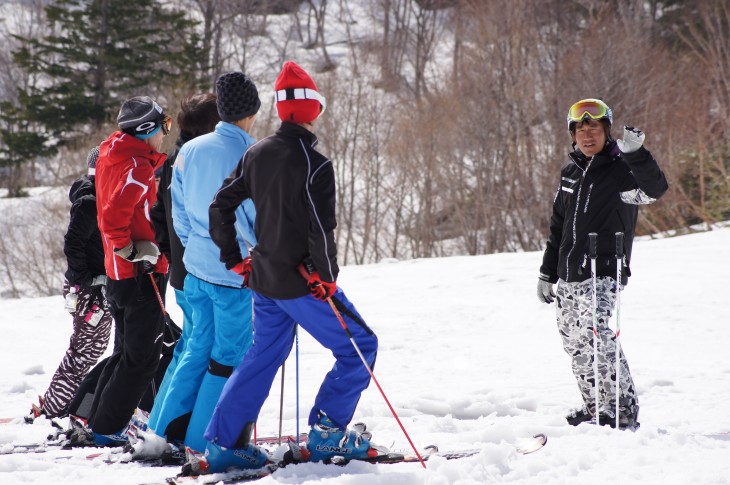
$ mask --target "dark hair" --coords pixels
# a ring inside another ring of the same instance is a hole
[[[604,118],[598,120],[603,127],[607,142],[613,141],[611,134],[611,124],[608,119]],[[574,138],[576,130],[577,122],[572,122],[569,127],[570,134]]]
[[[611,134],[611,123],[605,118],[599,120],[599,122],[603,125],[607,143],[613,140]]]
[[[192,95],[182,100],[180,104],[181,110],[177,117],[177,122],[183,139],[188,140],[213,131],[216,124],[221,120],[217,110],[216,99],[216,95],[211,93],[204,93]]]

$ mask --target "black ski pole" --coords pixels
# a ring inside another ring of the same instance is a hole
[[[600,426],[599,407],[599,383],[598,360],[598,351],[597,342],[598,338],[597,319],[597,281],[596,270],[597,248],[597,233],[592,233],[589,233],[589,256],[591,260],[592,297],[593,340],[593,361],[595,401],[595,411],[596,424]]]
[[[622,268],[624,256],[624,250],[623,246],[624,236],[624,232],[616,232],[616,263],[617,267],[616,272],[616,344],[615,356],[616,376],[616,392],[615,415],[615,427],[619,430],[619,403],[621,394],[620,389],[621,366],[620,353],[621,355],[620,332],[620,318],[621,300],[622,278]]]

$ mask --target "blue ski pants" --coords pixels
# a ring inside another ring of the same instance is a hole
[[[294,299],[282,300],[272,299],[254,292],[255,337],[252,347],[226,384],[205,433],[205,438],[224,447],[234,447],[246,423],[256,421],[261,408],[267,397],[278,369],[287,358],[291,350],[297,323],[327,349],[331,350],[336,360],[321,385],[309,417],[310,426],[316,422],[319,410],[323,412],[338,426],[344,428],[351,420],[362,392],[369,385],[370,375],[328,303],[320,301],[309,295]],[[377,352],[378,340],[340,288],[334,296],[341,314],[369,366],[373,367]]]
[[[252,326],[251,291],[247,289],[232,288],[208,283],[189,273],[185,280],[184,289],[185,298],[192,308],[192,328],[183,353],[173,375],[159,413],[154,431],[161,436],[165,436],[165,430],[172,421],[187,414],[191,415],[185,442],[194,438],[190,427],[198,429],[201,436],[210,417],[210,413],[218,399],[223,386],[202,386],[213,360],[220,367],[236,368],[251,345],[253,338]],[[210,402],[205,406],[203,401]]]
[[[189,340],[193,325],[192,318],[192,308],[185,296],[183,291],[174,288],[176,301],[183,313],[183,318],[182,333],[175,347],[172,358],[167,368],[154,402],[149,418],[149,427],[155,431],[158,427],[158,423],[165,398],[171,381],[178,364]]]

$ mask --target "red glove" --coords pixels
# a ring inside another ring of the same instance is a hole
[[[244,277],[243,287],[248,289],[249,283],[249,279],[252,269],[250,256],[247,256],[230,270]]]
[[[307,284],[311,294],[318,300],[324,301],[331,297],[337,290],[336,282],[328,282],[322,281],[318,273],[316,271],[308,275]]]

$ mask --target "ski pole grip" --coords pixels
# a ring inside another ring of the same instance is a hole
[[[622,259],[624,254],[623,242],[624,240],[624,233],[622,232],[617,232],[615,233],[616,241],[616,258],[618,259]]]
[[[597,258],[597,233],[593,232],[592,232],[588,234],[589,240],[589,256],[592,260]]]

